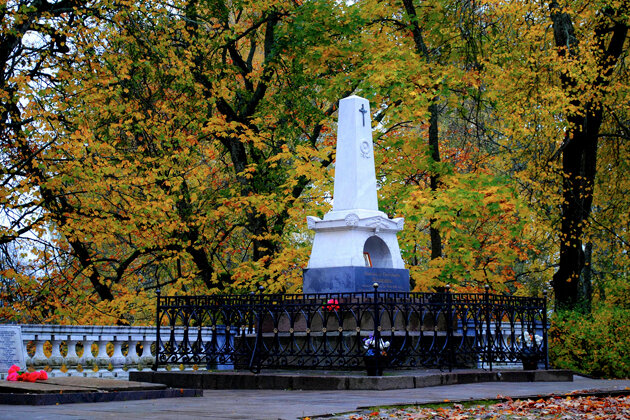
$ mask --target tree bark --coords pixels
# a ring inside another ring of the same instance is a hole
[[[560,258],[558,271],[553,276],[552,285],[554,289],[557,309],[575,309],[579,302],[579,277],[585,265],[583,246],[584,229],[590,216],[593,199],[593,190],[596,173],[598,138],[603,119],[603,110],[601,104],[593,100],[585,102],[575,97],[570,101],[575,110],[567,115],[568,129],[561,147],[563,176],[562,189],[561,223],[559,235],[560,243]],[[598,76],[590,87],[593,91],[600,92],[608,85],[614,68],[623,52],[628,29],[627,23],[620,20],[612,20],[607,17],[611,15],[611,9],[602,14],[596,28],[596,39],[602,52],[598,58]],[[555,44],[560,58],[567,60],[567,64],[580,58],[579,45],[574,33],[574,29],[570,15],[562,10],[558,2],[554,0],[550,5]],[[569,97],[578,96],[578,82],[568,69],[560,75],[562,87]]]
[[[430,116],[429,139],[429,146],[433,163],[440,162],[438,128],[438,106],[434,101],[429,107]],[[438,228],[436,225],[436,221],[433,217],[430,221],[431,258],[432,260],[442,256],[442,246],[440,233]],[[432,191],[437,191],[439,184],[439,174],[432,170],[430,177],[430,187]]]
[[[417,54],[423,56],[426,62],[430,65],[432,57],[424,40],[413,0],[402,0],[405,10],[409,17],[411,30]],[[439,111],[437,103],[438,98],[434,97],[431,102],[428,109],[430,114],[429,137],[429,146],[432,164],[440,162],[439,147]],[[436,221],[433,217],[429,222],[430,237],[431,245],[431,259],[435,259],[442,256],[442,248],[440,232],[436,225]],[[439,174],[433,169],[430,175],[430,187],[432,191],[436,191],[439,186]]]
[[[581,291],[582,295],[581,299],[583,302],[584,309],[586,313],[591,313],[592,303],[593,288],[592,281],[592,251],[593,247],[591,242],[588,242],[585,246],[584,253],[585,251],[585,264],[583,269],[582,278],[582,289]]]

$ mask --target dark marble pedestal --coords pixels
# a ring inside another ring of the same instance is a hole
[[[409,271],[405,269],[382,268],[366,267],[347,266],[345,267],[313,268],[304,270],[303,279],[303,293],[332,293],[355,292],[373,292],[373,285],[375,282],[379,284],[378,292],[401,292],[408,293],[410,289],[409,278]]]

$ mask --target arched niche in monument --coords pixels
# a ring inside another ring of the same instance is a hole
[[[371,267],[378,268],[393,268],[393,263],[391,253],[387,244],[382,239],[377,236],[372,236],[366,240],[363,248],[364,256],[371,261]]]

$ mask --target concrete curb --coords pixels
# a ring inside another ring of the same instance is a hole
[[[300,371],[294,371],[254,374],[247,372],[214,372],[204,371],[182,372],[156,372],[150,371],[130,372],[130,380],[163,384],[173,388],[224,389],[309,390],[383,390],[410,389],[448,385],[490,382],[573,382],[573,372],[565,370],[547,370],[525,371],[506,370],[494,371],[473,370],[469,371],[439,372],[398,371],[394,376],[369,377],[352,372],[323,372],[315,373]]]

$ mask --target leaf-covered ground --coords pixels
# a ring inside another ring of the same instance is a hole
[[[570,397],[533,400],[510,400],[493,404],[451,404],[397,408],[388,408],[361,412],[333,418],[348,420],[403,419],[448,419],[452,420],[475,419],[499,419],[503,420],[524,419],[630,419],[630,396],[619,396],[617,397]]]

